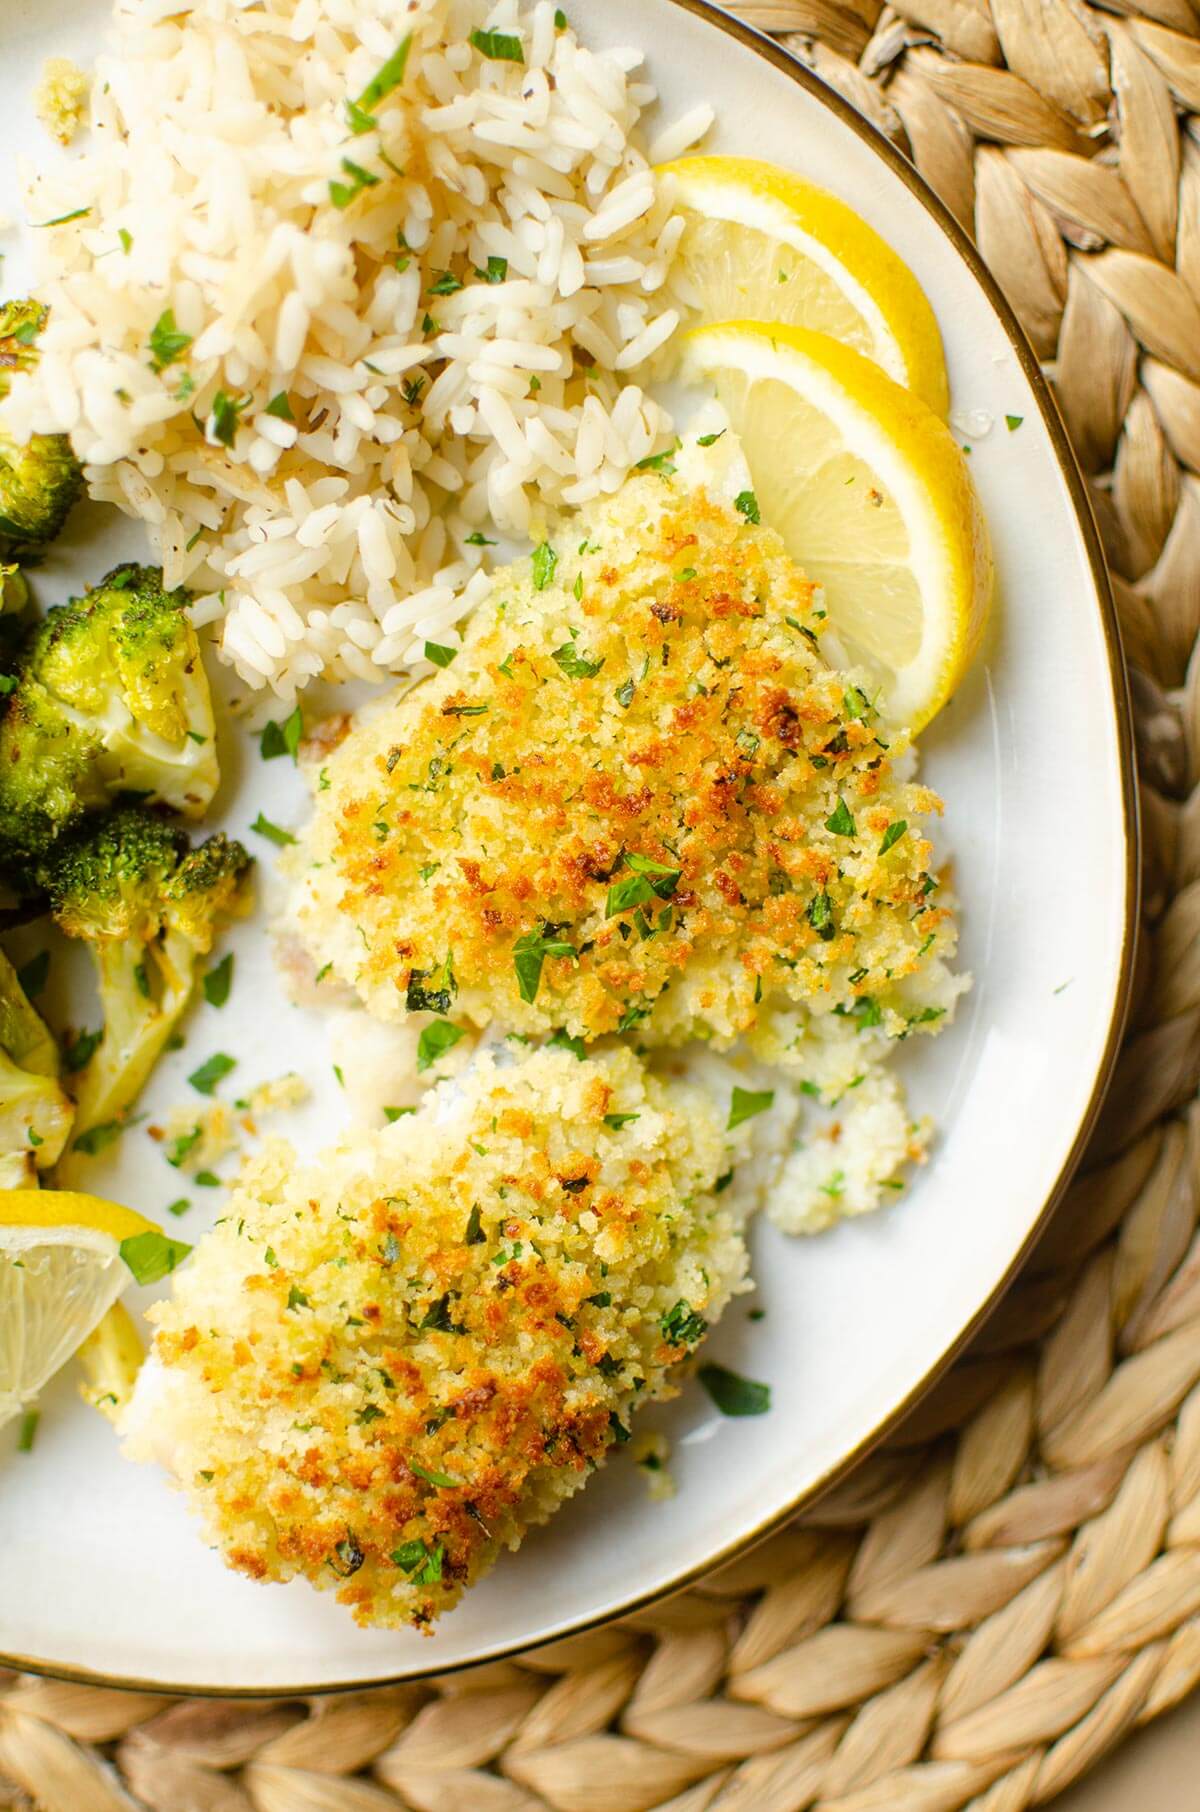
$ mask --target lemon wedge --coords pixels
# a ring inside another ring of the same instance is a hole
[[[867,357],[944,418],[949,410],[949,390],[940,334],[932,308],[910,270],[881,237],[841,200],[777,165],[746,158],[697,155],[662,166],[657,174],[671,186],[675,204],[688,220],[678,253],[705,323],[749,319],[795,325],[824,332]]]
[[[880,708],[887,721],[917,731],[935,715],[957,687],[981,637],[993,590],[992,562],[986,524],[963,456],[945,425],[923,402],[888,378],[876,364],[826,335],[793,327],[736,322],[694,330],[687,336],[685,358],[693,380],[712,383],[742,441],[762,518],[780,533],[795,561],[824,588],[829,621],[850,661],[864,668],[881,691]]]
[[[135,1211],[87,1194],[33,1189],[0,1191],[0,1425],[18,1415],[100,1323],[132,1280],[148,1282],[166,1274],[189,1251]]]

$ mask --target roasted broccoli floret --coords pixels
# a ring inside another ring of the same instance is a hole
[[[208,807],[219,781],[212,702],[196,633],[185,613],[187,592],[163,590],[161,569],[127,565],[116,568],[89,594],[48,612],[19,649],[0,727],[0,853],[22,864],[44,856],[53,842],[88,810],[104,807],[120,794],[130,793],[196,818]]]
[[[39,1172],[50,1168],[57,1161],[69,1136],[74,1115],[72,1103],[59,1084],[59,1054],[54,1039],[26,995],[13,965],[0,951],[0,1189],[35,1186]]]
[[[224,920],[245,908],[250,857],[240,844],[218,833],[193,850],[185,833],[141,806],[119,808],[59,848],[47,880],[52,917],[65,934],[88,943],[97,968],[104,1021],[102,1040],[75,1080],[76,1139],[97,1128],[118,1124],[136,1098],[189,1002],[201,958],[207,955]]]
[[[65,435],[34,435],[24,446],[0,433],[0,538],[22,545],[48,542],[58,534],[82,487],[82,471]],[[36,340],[45,322],[47,310],[35,301],[23,300],[0,304],[0,399],[8,394],[13,374],[30,370],[38,358]]]

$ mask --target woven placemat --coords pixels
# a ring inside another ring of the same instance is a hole
[[[1134,675],[1145,834],[1145,928],[1133,1023],[1091,1158],[1018,1285],[973,1348],[893,1441],[811,1516],[684,1595],[621,1624],[509,1662],[414,1686],[303,1703],[183,1702],[0,1674],[0,1811],[34,1804],[58,1812],[644,1812],[1022,1812],[1055,1796],[1133,1728],[1168,1709],[1200,1682],[1200,1238],[1200,663],[1191,660],[1200,620],[1200,15],[1192,0],[1108,0],[1110,12],[1069,0],[753,0],[734,10],[780,36],[903,148],[977,240],[1049,370],[1094,496]]]

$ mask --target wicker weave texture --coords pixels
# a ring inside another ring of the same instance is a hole
[[[812,1515],[695,1589],[624,1624],[461,1676],[370,1694],[269,1705],[179,1701],[0,1675],[0,1811],[34,1804],[62,1812],[806,1812],[1021,1812],[1053,1798],[1133,1728],[1171,1707],[1200,1681],[1200,661],[1193,658],[1200,616],[1200,9],[1189,0],[1109,0],[1108,11],[1074,0],[748,0],[735,11],[783,39],[901,146],[976,239],[1048,369],[1087,478],[1111,566],[1134,681],[1145,839],[1145,924],[1133,1022],[1091,1158],[1018,1286],[977,1343],[899,1435]]]

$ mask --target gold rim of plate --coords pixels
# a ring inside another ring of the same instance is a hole
[[[1109,670],[1126,842],[1126,864],[1121,958],[1107,1036],[1091,1094],[1065,1161],[1024,1241],[980,1308],[906,1397],[849,1452],[769,1518],[658,1586],[532,1639],[517,1638],[484,1648],[477,1656],[448,1664],[431,1654],[428,1664],[326,1682],[246,1687],[224,1687],[58,1665],[0,1649],[0,1666],[75,1683],[186,1696],[248,1700],[327,1695],[460,1672],[479,1665],[512,1658],[637,1613],[681,1591],[753,1547],[843,1480],[904,1418],[945,1373],[994,1310],[1024,1264],[1075,1174],[1112,1080],[1129,1009],[1137,946],[1141,837],[1136,781],[1132,706],[1111,585],[1091,505],[1070,441],[1038,359],[1004,294],[968,235],[907,158],[852,106],[780,44],[707,0],[668,0],[670,4],[698,18],[763,57],[855,133],[880,158],[934,220],[989,301],[1029,383],[1077,521],[1096,594]]]

